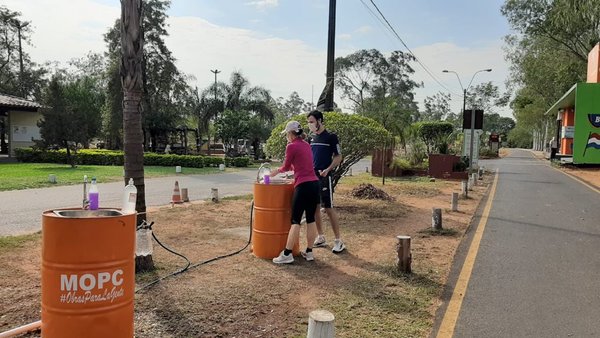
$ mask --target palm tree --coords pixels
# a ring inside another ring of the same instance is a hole
[[[123,94],[124,164],[125,180],[133,178],[137,191],[136,209],[139,213],[136,224],[141,224],[146,218],[145,191],[143,157],[143,140],[141,106],[143,89],[142,85],[143,33],[141,26],[142,14],[142,0],[121,0],[121,45],[122,53],[120,70]],[[146,271],[154,269],[152,255],[136,257],[136,271]]]
[[[274,112],[272,102],[272,98],[268,90],[262,87],[258,86],[251,87],[249,81],[239,72],[233,72],[229,83],[220,83],[214,84],[204,90],[198,99],[198,105],[196,114],[199,120],[199,126],[201,130],[208,131],[209,122],[218,118],[219,114],[225,110],[240,111],[248,113],[251,118],[256,117],[264,121],[272,121],[274,117]],[[253,144],[258,144],[257,140],[253,140]]]

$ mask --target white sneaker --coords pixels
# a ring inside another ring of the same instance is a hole
[[[323,247],[327,245],[326,242],[325,236],[323,235],[318,235],[313,244],[313,247]]]
[[[273,263],[278,264],[289,264],[294,262],[294,258],[292,254],[286,255],[284,255],[284,251],[282,251],[278,257],[272,259]]]
[[[312,251],[310,252],[306,252],[302,251],[301,254],[306,260],[307,261],[314,261],[314,256]]]
[[[334,245],[332,251],[334,253],[340,253],[346,249],[346,248],[342,240],[338,239],[335,239],[334,241]]]

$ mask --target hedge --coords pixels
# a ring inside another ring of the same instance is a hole
[[[216,167],[223,163],[227,166],[246,167],[250,164],[250,157],[223,158],[214,156],[203,156],[187,155],[144,153],[144,165],[153,166],[176,166],[202,168],[203,167]],[[121,151],[83,149],[78,151],[75,157],[77,164],[86,165],[113,165],[122,166],[124,161],[123,152]],[[35,163],[67,163],[66,150],[62,149],[57,151],[45,151],[28,148],[16,148],[15,155],[18,160],[22,162]]]

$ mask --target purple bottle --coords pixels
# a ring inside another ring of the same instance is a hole
[[[92,210],[97,210],[99,207],[99,194],[96,182],[96,178],[94,177],[93,176],[89,192],[89,209]]]
[[[263,178],[264,184],[270,184],[270,177],[269,175],[265,175]]]

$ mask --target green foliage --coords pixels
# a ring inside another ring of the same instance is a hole
[[[493,149],[487,148],[482,148],[481,150],[480,148],[479,154],[482,158],[483,157],[495,158],[499,156],[498,152],[491,150]]]
[[[224,159],[220,157],[167,154],[144,153],[144,166],[178,166],[194,168],[211,167],[216,167],[222,164],[232,167],[247,167],[250,163],[249,157],[240,157]],[[83,149],[76,154],[76,162],[81,165],[110,165],[123,166],[123,151]],[[26,148],[17,148],[15,151],[15,156],[20,162],[31,163],[67,163],[67,156],[65,148],[57,151],[46,151],[38,149]]]
[[[459,162],[455,163],[453,166],[453,171],[456,172],[462,172],[466,171],[469,166],[469,160],[468,156],[462,156]]]
[[[33,97],[37,99],[41,98],[42,89],[46,84],[45,77],[47,70],[33,62],[27,52],[28,48],[31,43],[30,37],[32,33],[34,25],[22,20],[20,12],[13,11],[0,4],[0,93],[13,95],[26,98]],[[20,27],[22,50],[23,72],[21,75],[20,62],[18,27]]]
[[[454,129],[452,124],[448,122],[421,122],[417,124],[418,130],[419,135],[427,147],[427,151],[429,154],[432,148],[438,151],[443,154],[447,153],[448,147],[448,140],[449,136],[453,133]]]
[[[237,139],[246,138],[248,134],[250,117],[248,113],[240,110],[225,110],[216,120],[215,124],[217,136],[221,138],[226,146],[226,150],[236,146],[237,142]]]
[[[508,135],[508,146],[512,148],[531,148],[532,144],[532,136],[529,130],[520,126],[516,126],[518,127],[511,130]]]
[[[392,163],[390,167],[393,168],[399,168],[403,170],[407,170],[412,168],[413,167],[408,159],[402,158],[395,158]]]
[[[531,145],[532,133],[542,136],[536,138],[542,141],[552,136],[544,134],[549,130],[552,134],[554,114],[543,115],[574,83],[585,81],[586,76],[587,54],[598,41],[598,17],[600,17],[600,7],[596,0],[580,0],[576,1],[560,0],[551,1],[541,0],[506,0],[501,10],[515,33],[507,38],[507,58],[511,65],[511,85],[517,90],[511,104],[519,130],[509,133],[512,145]]]
[[[335,112],[325,112],[324,117],[325,123],[327,130],[337,134],[340,144],[342,150],[343,160],[341,165],[333,171],[333,185],[335,186],[339,180],[350,168],[354,164],[378,147],[382,147],[385,142],[391,142],[391,134],[378,123],[372,119],[357,115],[346,114]],[[283,159],[287,142],[284,136],[280,134],[283,130],[286,123],[282,123],[274,128],[266,144],[266,151],[268,155],[278,159]],[[306,130],[307,124],[305,115],[294,116],[293,120],[299,121]]]
[[[439,92],[434,95],[426,97],[424,101],[424,110],[419,117],[421,121],[441,121],[445,119],[451,111],[449,103],[451,99],[450,94]]]

